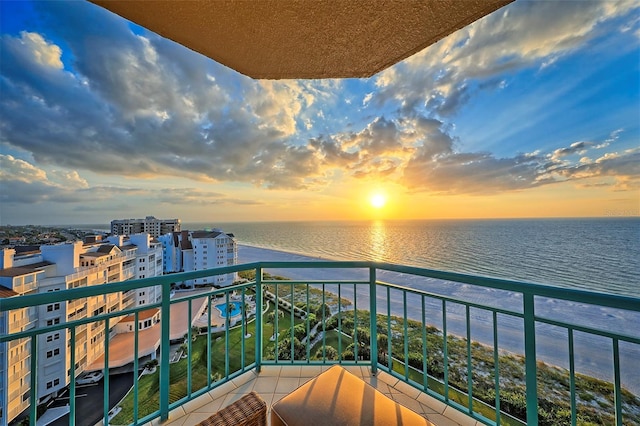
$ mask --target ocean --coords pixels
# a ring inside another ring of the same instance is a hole
[[[312,257],[336,260],[372,260],[549,285],[640,297],[640,218],[587,218],[575,219],[450,220],[315,222],[199,223],[183,223],[183,229],[219,228],[235,234],[240,244],[288,252]]]

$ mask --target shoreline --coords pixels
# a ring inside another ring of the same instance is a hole
[[[377,280],[396,284],[440,295],[512,310],[514,306],[521,306],[521,296],[513,293],[429,278],[410,276],[393,272],[379,271]],[[633,331],[640,322],[640,313],[591,306],[542,298],[536,301],[536,315],[557,320],[570,320],[578,324],[602,324],[603,318],[612,323],[608,329]],[[576,333],[575,353],[581,355],[575,357],[576,372],[607,381],[613,382],[612,371],[613,362],[610,339]],[[536,350],[538,359],[552,365],[569,369],[567,334],[564,329],[539,323],[536,328]],[[270,274],[283,276],[293,280],[368,280],[367,268],[342,270],[329,268],[307,269],[286,269],[268,268]],[[329,259],[238,243],[238,263],[248,263],[262,260],[283,261],[321,261]],[[498,315],[499,349],[518,354],[524,354],[523,325],[519,318],[503,315]],[[622,345],[629,350],[619,351],[624,387],[640,395],[640,370],[633,368],[640,356],[640,348]],[[472,309],[471,338],[483,344],[493,346],[493,327],[491,311]],[[462,304],[449,303],[447,310],[447,331],[451,334],[466,336],[466,313]],[[427,323],[442,330],[441,309],[438,303],[426,303]],[[407,297],[407,318],[421,321],[421,298],[412,299]],[[391,315],[403,316],[402,301],[393,298],[392,292]],[[346,285],[341,291],[341,296],[353,301],[354,297],[353,285]],[[369,289],[362,286],[355,291],[359,298],[368,298]],[[378,313],[386,313],[386,301],[378,295]],[[328,285],[327,291],[336,292],[333,285]],[[438,315],[428,315],[435,310]],[[558,342],[566,342],[559,347]]]

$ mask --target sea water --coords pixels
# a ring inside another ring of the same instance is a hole
[[[235,235],[241,244],[336,260],[372,260],[549,285],[640,297],[640,218],[587,218],[579,219],[442,220],[321,222],[184,223],[182,229],[220,228]]]

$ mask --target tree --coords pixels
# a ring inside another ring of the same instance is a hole
[[[342,360],[355,360],[355,356],[353,352],[351,351],[343,351],[342,356]]]
[[[269,312],[266,317],[266,322],[270,323],[275,324],[275,314],[276,310]],[[284,313],[282,310],[277,310],[279,319],[284,317]]]
[[[331,311],[329,306],[325,303],[323,303],[316,311],[316,317],[322,319],[323,317],[323,311],[324,313],[324,318],[325,320],[331,317]]]
[[[367,346],[370,344],[370,337],[369,330],[367,329],[362,328],[358,328],[356,332],[356,341],[361,344],[363,344]]]
[[[306,325],[304,324],[297,324],[294,328],[294,334],[295,338],[301,341],[306,335]]]
[[[316,315],[314,313],[310,313],[307,318],[308,324],[309,322],[309,327],[310,329],[314,327],[318,322]]]
[[[278,345],[278,359],[283,360],[291,360],[291,338],[284,338]],[[301,343],[298,339],[294,337],[293,341],[294,351],[294,360],[301,360],[306,359],[306,346]]]
[[[387,352],[388,346],[388,336],[385,334],[378,334],[377,338],[377,342],[378,350],[381,352]]]
[[[332,346],[326,346],[324,351],[324,355],[327,361],[328,360],[332,360],[330,361],[338,360],[338,351]],[[321,347],[320,349],[318,349],[315,355],[316,360],[317,359],[323,359],[323,351]]]
[[[416,369],[421,370],[423,369],[423,356],[421,353],[411,352],[408,355],[408,361],[409,365]]]

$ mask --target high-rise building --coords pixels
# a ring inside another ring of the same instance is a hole
[[[114,235],[132,235],[140,233],[147,233],[153,237],[156,238],[167,233],[178,232],[181,230],[181,223],[180,219],[158,219],[153,216],[148,216],[143,219],[127,219],[111,220],[111,233]]]
[[[80,287],[100,285],[132,279],[162,275],[162,245],[147,234],[139,234],[126,238],[121,236],[109,237],[106,242],[90,243],[76,242],[52,245],[44,245],[35,250],[25,251],[19,248],[2,250],[0,257],[0,297],[5,298],[31,294],[51,292]],[[133,327],[118,327],[118,322],[126,320],[124,316],[112,318],[113,328],[106,332],[102,321],[75,327],[75,345],[70,344],[70,332],[67,328],[38,336],[38,389],[30,389],[31,344],[29,338],[0,344],[0,424],[5,425],[28,408],[30,392],[36,392],[40,403],[55,395],[76,378],[70,378],[71,366],[71,351],[75,351],[75,375],[80,374],[104,354],[104,339],[112,339],[116,333],[133,329]],[[35,327],[45,327],[159,301],[161,297],[160,288],[154,286],[122,293],[110,293],[103,296],[78,299],[64,303],[55,303],[0,313],[0,333],[10,333],[28,330]]]
[[[213,230],[183,231],[162,235],[158,240],[163,244],[164,262],[164,273],[182,272],[204,270],[224,266],[236,265],[237,261],[237,243],[234,235],[218,229]],[[237,273],[230,273],[221,275],[190,280],[181,284],[191,287],[196,286],[211,285],[222,287],[233,284],[237,279]]]

